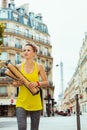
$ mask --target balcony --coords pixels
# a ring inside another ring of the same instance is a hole
[[[15,48],[22,49],[22,45],[18,44],[15,44]]]
[[[44,43],[46,45],[50,45],[51,47],[49,40],[45,40],[45,41],[42,39],[41,38],[37,39],[35,35],[34,37],[33,34],[22,32],[22,31],[10,28],[6,28],[4,32],[4,34],[15,35],[23,38],[24,40],[26,38],[28,41],[30,37],[31,40],[34,40],[38,42]]]
[[[4,77],[0,77],[0,84],[8,84],[6,83],[12,82],[12,79],[6,76]]]

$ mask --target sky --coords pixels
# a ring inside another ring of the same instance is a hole
[[[15,0],[16,7],[17,6],[19,6],[21,4],[29,3],[29,10],[30,12],[34,12],[35,14],[40,13],[42,14],[43,19],[43,23],[47,24],[49,33],[50,35],[50,39],[52,47],[53,66],[53,81],[55,88],[55,90],[54,97],[56,101],[58,97],[58,95],[61,91],[61,82],[60,67],[60,62],[63,62],[63,81],[64,89],[66,88],[68,83],[72,77],[75,71],[75,69],[77,65],[79,57],[79,52],[84,40],[85,36],[85,32],[87,32],[87,0]],[[55,66],[58,64],[59,66]]]

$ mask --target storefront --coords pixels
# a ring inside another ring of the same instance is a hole
[[[0,117],[2,117],[6,116],[4,117],[9,116],[10,117],[15,116],[15,100],[13,99],[8,100],[10,99],[0,99]]]

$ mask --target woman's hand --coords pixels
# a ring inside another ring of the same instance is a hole
[[[38,87],[38,83],[36,82],[29,82],[29,85],[28,86],[31,91],[35,90],[39,91],[41,89]]]
[[[19,80],[14,80],[13,83],[14,86],[17,87],[21,86],[23,84],[23,80],[21,79],[17,79]]]

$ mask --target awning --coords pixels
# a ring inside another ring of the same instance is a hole
[[[10,99],[0,99],[0,105],[15,105],[16,103],[16,99],[12,99],[14,98]]]

